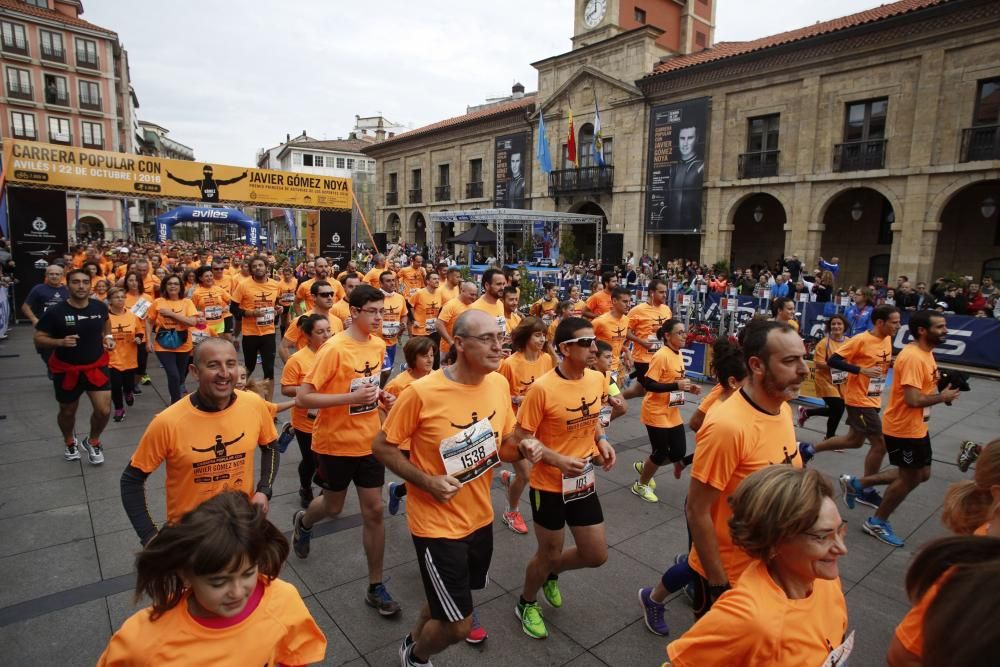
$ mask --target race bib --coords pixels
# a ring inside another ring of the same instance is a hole
[[[847,637],[842,644],[834,648],[829,654],[826,659],[820,667],[838,667],[845,664],[853,649],[854,641],[854,630]]]
[[[609,404],[607,404],[602,406],[599,413],[599,417],[602,427],[607,427],[610,425],[612,412],[612,406]]]
[[[647,343],[650,345],[648,350],[651,354],[657,351],[662,347],[660,340],[654,336],[647,339]]]
[[[507,331],[506,322],[506,318],[503,316],[498,316],[496,319],[498,327],[499,327],[501,334],[506,336],[509,332]]]
[[[868,397],[881,397],[883,393],[885,383],[885,379],[870,379],[867,394]]]
[[[426,333],[431,334],[436,333],[436,327],[437,319],[427,319],[425,322],[425,329]]]
[[[685,391],[669,391],[668,407],[676,407],[681,406],[685,404]]]
[[[259,326],[264,326],[273,325],[275,320],[275,310],[273,307],[257,308],[258,313],[256,319],[256,324]]]
[[[212,306],[206,306],[205,311],[205,316],[206,320],[217,320],[222,318],[223,307],[218,305]]]
[[[596,492],[596,477],[594,468],[592,463],[589,459],[580,475],[572,476],[563,475],[562,479],[563,499],[564,503],[567,503],[585,498]]]
[[[203,341],[211,337],[209,331],[206,329],[199,329],[195,328],[190,330],[191,332],[192,342],[194,346],[196,346]]]
[[[357,390],[367,386],[373,386],[378,387],[379,383],[379,375],[356,378],[350,382],[349,394]],[[368,413],[374,411],[377,406],[377,400],[370,404],[353,404],[349,406],[349,415],[356,415]]]
[[[382,334],[383,338],[390,339],[395,338],[398,336],[401,326],[401,322],[384,320],[382,324]]]
[[[150,301],[143,297],[140,297],[130,310],[134,314],[141,319],[145,319],[148,310],[151,305]]]
[[[553,320],[552,316],[549,314],[544,314],[542,318],[543,323],[548,327],[549,326],[550,326]]]
[[[294,297],[295,299],[294,293],[288,292],[290,293],[285,293],[280,295],[279,299],[282,304],[287,305],[291,305],[294,301]]]
[[[492,425],[489,419],[484,418],[456,434],[441,441],[439,450],[447,474],[457,479],[463,485],[481,476],[499,463],[499,457]]]
[[[839,385],[843,384],[847,382],[849,373],[847,371],[837,370],[831,370],[831,380],[834,385]]]

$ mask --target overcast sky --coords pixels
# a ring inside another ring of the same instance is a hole
[[[167,127],[173,138],[192,147],[199,160],[252,167],[257,149],[274,146],[305,130],[316,139],[346,137],[354,126],[355,116],[381,115],[411,129],[464,113],[466,106],[509,93],[515,80],[535,91],[538,77],[529,63],[570,50],[574,0],[506,0],[502,2],[447,0],[384,0],[376,2],[329,0],[85,0],[83,18],[117,32],[129,55],[131,78],[140,103],[139,118]],[[716,41],[749,40],[878,6],[879,0],[718,0]]]

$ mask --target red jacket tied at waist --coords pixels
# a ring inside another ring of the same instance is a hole
[[[70,364],[59,359],[53,354],[49,357],[48,364],[49,370],[54,374],[65,374],[62,383],[62,388],[67,391],[73,390],[78,385],[80,373],[84,374],[90,384],[96,387],[102,387],[109,382],[108,376],[99,370],[109,365],[109,357],[106,351],[99,359],[90,364],[78,365]]]

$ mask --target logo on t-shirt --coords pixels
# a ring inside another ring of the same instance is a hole
[[[452,427],[463,431],[470,428],[481,421],[476,411],[471,412],[471,420],[468,424],[462,425],[449,422]],[[492,423],[492,419],[497,415],[495,410],[485,419]],[[494,431],[494,438],[499,440],[499,434]]]
[[[789,451],[788,446],[783,446],[783,450],[784,454],[783,459],[778,463],[783,464],[791,464],[799,454],[797,447]],[[774,462],[769,461],[769,464],[774,465]]]
[[[567,412],[574,413],[580,413],[579,417],[567,419],[566,424],[567,431],[588,427],[599,418],[599,412],[591,413],[591,408],[600,403],[600,394],[592,400],[588,402],[585,397],[581,397],[580,406],[575,408],[566,408]]]
[[[372,368],[369,361],[366,361],[364,369],[358,370],[360,369],[353,369],[355,373],[362,375],[364,377],[372,377]]]
[[[535,377],[532,375],[528,381],[519,381],[522,386],[521,393],[522,393],[535,382]]]
[[[239,436],[232,440],[224,443],[221,435],[215,435],[215,442],[212,446],[205,448],[190,448],[195,452],[202,453],[213,452],[217,458],[223,458],[227,456],[227,447],[240,441],[246,434],[242,432]]]

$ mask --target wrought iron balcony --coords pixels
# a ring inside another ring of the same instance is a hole
[[[408,192],[408,202],[411,204],[422,203],[422,188],[417,188],[415,189],[410,189]]]
[[[961,162],[965,162],[981,160],[995,160],[1000,159],[1000,125],[983,125],[964,129],[962,133]]]
[[[386,206],[398,206],[398,192],[386,192]]]
[[[45,47],[43,44],[40,49],[41,59],[49,61],[65,63],[66,58],[65,49],[59,48]]]
[[[610,165],[602,167],[596,166],[571,169],[555,170],[548,174],[548,187],[550,196],[556,196],[565,194],[586,192],[593,193],[610,193],[613,186],[614,167]]]
[[[83,67],[96,70],[100,69],[99,64],[99,60],[96,54],[89,54],[83,51],[77,51],[76,56],[76,65],[79,67]]]
[[[447,201],[451,199],[450,192],[450,185],[443,185],[439,186],[436,186],[434,196],[436,201]]]
[[[4,52],[22,55],[26,56],[30,55],[27,43],[25,39],[15,37],[11,42],[6,39],[2,39],[2,49]]]
[[[102,106],[100,97],[95,97],[81,96],[79,104],[80,108],[90,110],[101,111]]]
[[[483,181],[474,181],[466,184],[466,199],[480,198],[483,197]]]
[[[22,129],[12,128],[12,136],[17,139],[37,140],[38,137],[37,130],[33,129]]]
[[[47,90],[45,94],[45,103],[47,104],[63,106],[69,106],[69,96],[67,91],[61,91]]]
[[[850,142],[835,145],[833,168],[834,172],[842,172],[881,169],[885,167],[886,139]]]
[[[15,82],[7,82],[7,96],[9,97],[26,100],[33,100],[33,93],[30,85],[25,86]]]
[[[750,178],[759,178],[777,175],[780,150],[769,150],[756,152],[740,154],[738,160],[739,178],[743,179]]]

